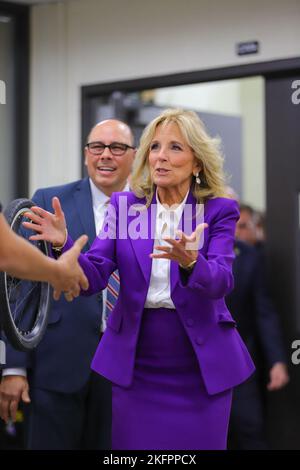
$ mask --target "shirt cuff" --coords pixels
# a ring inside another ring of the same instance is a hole
[[[27,372],[25,368],[6,368],[2,370],[2,377],[6,376],[10,376],[12,375],[16,376],[17,375],[27,377]]]

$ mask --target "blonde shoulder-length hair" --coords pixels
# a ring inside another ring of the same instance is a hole
[[[191,174],[192,180],[192,188],[193,194],[198,203],[204,203],[207,199],[217,197],[223,197],[232,198],[226,188],[225,177],[223,170],[223,158],[220,151],[220,140],[209,136],[205,128],[204,124],[195,112],[178,109],[167,109],[156,118],[150,122],[143,132],[137,152],[130,181],[131,188],[138,198],[146,198],[147,206],[151,203],[152,198],[155,191],[155,186],[151,178],[148,157],[151,143],[153,140],[156,129],[159,125],[167,125],[170,123],[176,123],[186,141],[192,150],[196,159],[199,160],[202,169],[199,175],[201,181],[200,185],[195,182],[195,178]]]

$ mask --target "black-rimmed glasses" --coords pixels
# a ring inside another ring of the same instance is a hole
[[[107,145],[102,142],[91,142],[86,144],[86,146],[91,154],[94,155],[102,155],[105,149],[105,148],[109,148],[110,151],[112,155],[117,156],[121,156],[125,154],[128,149],[134,149],[135,147],[122,143],[118,142],[111,142],[113,143]]]

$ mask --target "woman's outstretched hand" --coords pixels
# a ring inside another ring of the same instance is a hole
[[[26,212],[24,215],[32,221],[30,222],[23,222],[23,226],[38,233],[30,237],[29,240],[44,240],[50,242],[54,246],[61,246],[64,244],[66,237],[66,224],[65,217],[58,198],[54,197],[52,200],[52,206],[54,210],[54,213],[49,212],[37,206],[33,206],[30,212]]]
[[[150,258],[167,259],[176,261],[183,267],[189,266],[192,262],[197,260],[199,247],[199,243],[204,229],[208,227],[207,223],[198,224],[195,230],[192,234],[188,236],[183,232],[178,230],[177,233],[178,239],[164,238],[164,240],[171,246],[155,246],[155,250],[163,252],[161,253],[154,253],[150,254]]]

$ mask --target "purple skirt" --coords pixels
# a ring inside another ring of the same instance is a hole
[[[144,309],[136,354],[133,382],[129,389],[113,384],[112,397],[112,449],[117,450],[205,450],[226,449],[228,425],[231,405],[232,389],[212,396],[207,394],[197,359],[191,343],[186,333],[176,310],[172,309],[158,308],[156,309]]]

